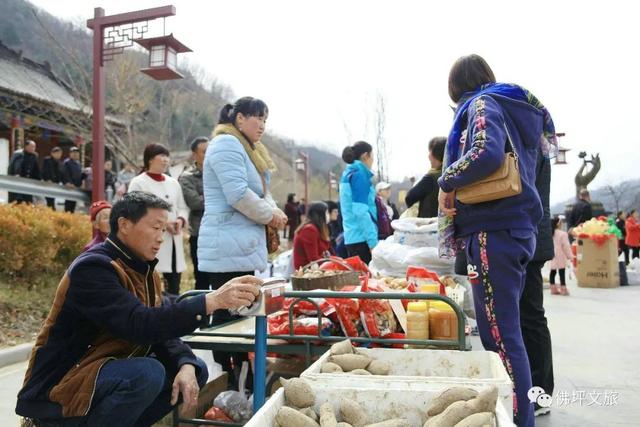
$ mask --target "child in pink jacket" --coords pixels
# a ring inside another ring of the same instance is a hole
[[[549,267],[551,271],[550,275],[551,295],[557,295],[559,294],[567,296],[569,293],[566,287],[565,269],[568,262],[572,260],[573,256],[567,232],[562,229],[564,221],[557,216],[552,219],[552,225],[554,232],[553,237],[555,257],[550,262]],[[560,287],[558,288],[555,284],[555,279],[557,271],[559,271],[560,281]]]

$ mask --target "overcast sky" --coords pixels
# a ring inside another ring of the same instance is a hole
[[[638,119],[639,9],[633,2],[489,1],[311,1],[239,0],[196,1],[174,0],[178,15],[167,19],[167,30],[195,51],[184,56],[232,88],[236,95],[261,97],[270,107],[269,127],[280,134],[339,153],[346,144],[359,139],[374,140],[375,100],[381,94],[386,101],[386,137],[390,152],[389,167],[392,178],[423,174],[428,170],[427,143],[432,136],[448,134],[452,116],[447,90],[448,70],[457,57],[471,53],[481,54],[489,62],[499,81],[520,83],[537,95],[553,114],[557,130],[567,134],[560,144],[570,149],[568,165],[553,167],[552,202],[559,202],[574,194],[573,178],[580,164],[578,151],[600,152],[603,167],[592,188],[640,176],[640,133],[632,126]],[[34,4],[59,17],[79,22],[93,16],[93,7],[102,6],[108,14],[170,4],[163,1],[137,0],[111,0],[100,3],[83,0],[31,0]]]

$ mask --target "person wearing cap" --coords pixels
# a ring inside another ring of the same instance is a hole
[[[62,164],[61,159],[63,151],[60,147],[56,146],[51,149],[50,156],[45,157],[43,161],[42,172],[42,179],[46,182],[58,184],[62,183]],[[47,206],[54,210],[55,210],[55,198],[51,197],[45,197]]]
[[[93,239],[84,248],[83,252],[84,252],[105,241],[110,232],[110,226],[109,221],[112,205],[105,200],[101,200],[93,203],[90,207],[90,218],[93,228]]]
[[[390,201],[391,191],[391,184],[387,182],[381,181],[376,186],[376,191],[377,195],[381,198],[388,213],[390,219],[395,220],[400,217],[399,212],[395,204]]]
[[[73,189],[80,189],[82,186],[82,182],[85,177],[80,164],[80,150],[76,147],[72,147],[70,150],[69,157],[63,162],[62,179],[63,184],[68,188]],[[77,202],[73,200],[65,200],[65,211],[73,213],[75,210]]]

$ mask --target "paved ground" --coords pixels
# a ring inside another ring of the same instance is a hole
[[[571,297],[551,296],[545,291],[545,302],[553,339],[556,386],[551,414],[536,419],[536,425],[542,427],[640,426],[640,343],[637,338],[640,327],[640,286],[609,290],[578,288],[570,285]],[[0,369],[0,427],[18,426],[18,418],[14,415],[15,397],[22,382],[27,363],[22,363]]]

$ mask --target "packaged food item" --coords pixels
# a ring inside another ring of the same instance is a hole
[[[435,301],[430,301],[429,308],[429,326],[430,338],[434,340],[458,340],[458,326],[456,313],[450,305],[443,301]]]
[[[360,316],[366,335],[370,337],[380,337],[395,332],[398,325],[392,308],[388,300],[376,299],[360,299],[359,306]],[[369,280],[367,277],[362,277],[362,292],[383,292],[385,291],[374,282]]]
[[[364,334],[364,329],[360,317],[358,301],[354,299],[336,298],[327,298],[327,302],[333,306],[335,310],[335,315],[339,322],[344,335],[348,337],[357,337]]]
[[[318,332],[318,320],[316,316],[311,317],[301,316],[296,316],[293,320],[293,335],[313,335],[330,336],[334,327],[333,323],[328,318],[322,317],[321,320],[321,328]],[[288,311],[280,311],[273,314],[268,317],[268,331],[270,335],[289,335],[291,331],[290,330]]]
[[[427,303],[425,301],[409,302],[408,304],[407,317],[407,330],[406,339],[426,340],[429,339],[429,316]],[[423,348],[423,346],[410,345],[411,348]]]
[[[445,295],[444,286],[440,280],[439,276],[435,273],[423,267],[410,266],[407,270],[406,278],[409,283],[414,285],[417,289],[421,289],[422,286],[426,286],[429,289],[434,289],[437,285],[437,292],[433,292],[441,295]]]

